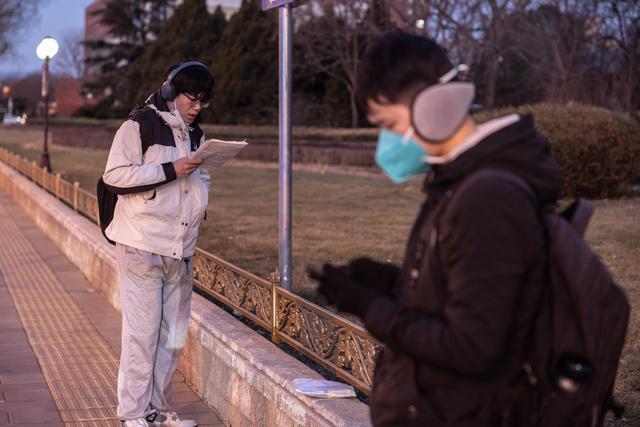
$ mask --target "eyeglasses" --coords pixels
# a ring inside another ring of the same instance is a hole
[[[193,97],[188,94],[184,93],[185,97],[189,98],[190,104],[193,108],[194,107],[200,106],[201,109],[204,109],[210,106],[210,102],[205,102],[200,100],[195,97]]]

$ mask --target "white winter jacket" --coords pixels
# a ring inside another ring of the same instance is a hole
[[[106,235],[113,241],[160,255],[181,259],[194,256],[199,225],[206,215],[210,178],[206,170],[198,169],[188,177],[177,177],[172,162],[186,156],[190,157],[204,139],[204,135],[197,125],[191,128],[187,127],[179,117],[166,110],[166,105],[157,95],[153,95],[145,106],[134,113],[121,126],[115,136],[109,155],[103,179],[107,188],[118,196],[113,219],[105,231]]]

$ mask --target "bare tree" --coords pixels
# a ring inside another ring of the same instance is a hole
[[[52,64],[55,72],[75,78],[79,78],[83,77],[84,65],[83,41],[84,37],[83,31],[78,30],[69,31],[64,34],[60,43],[60,53],[56,56],[55,60]]]
[[[424,33],[434,38],[448,49],[453,61],[474,63],[474,80],[478,83],[482,100],[488,109],[497,104],[498,88],[508,80],[512,83],[519,81],[524,84],[536,82],[543,86],[544,99],[553,102],[581,101],[610,105],[612,79],[624,99],[622,104],[629,109],[638,91],[637,77],[640,45],[640,0],[423,0],[410,3],[399,0],[392,3],[395,13],[405,21],[407,27],[418,24]],[[515,71],[522,73],[522,77],[504,74]],[[616,69],[621,59],[624,63],[623,70]],[[514,59],[521,65],[514,68]]]
[[[629,109],[633,107],[636,94],[639,89],[638,80],[638,73],[640,65],[640,0],[608,0],[606,3],[606,12],[605,17],[607,26],[605,30],[605,37],[607,41],[613,42],[622,54],[622,73],[620,73],[620,95],[623,107]]]
[[[405,0],[390,0],[390,7],[394,14],[403,25],[405,29],[429,36],[448,50],[450,55],[457,61],[470,62],[475,47],[478,43],[479,31],[477,10],[479,1],[475,0],[416,0],[412,2]]]
[[[311,0],[307,5],[300,7],[296,11],[298,45],[305,51],[305,57],[308,62],[305,66],[316,71],[321,71],[342,84],[349,94],[351,117],[351,126],[356,127],[360,121],[354,95],[355,89],[355,83],[358,61],[370,40],[389,25],[385,2],[378,0]]]
[[[33,18],[37,11],[39,4],[34,0],[0,0],[0,58],[11,50],[13,40],[19,37],[27,26],[23,25],[25,20]]]
[[[481,62],[484,67],[475,70],[475,79],[481,81],[484,95],[483,103],[490,109],[496,102],[496,90],[503,57],[519,47],[507,43],[509,32],[517,30],[508,26],[507,19],[515,14],[523,14],[537,3],[535,0],[418,0],[413,3],[411,8],[405,8],[404,15],[396,3],[391,5],[394,11],[406,21],[409,27],[415,26],[417,31],[432,37],[448,50],[454,62],[476,63]]]
[[[487,108],[541,101],[564,103],[575,101],[628,109],[638,108],[640,104],[640,81],[637,76],[640,70],[640,0],[352,0],[313,0],[300,21],[300,35],[304,37],[305,60],[309,68],[321,70],[335,80],[340,80],[351,95],[358,56],[374,34],[388,28],[372,11],[376,5],[382,10],[386,6],[390,13],[390,24],[429,36],[446,48],[454,62],[472,64],[472,77],[478,86],[479,101]]]
[[[541,27],[539,32],[547,44],[551,59],[550,68],[553,72],[549,76],[547,95],[547,100],[554,102],[581,101],[588,101],[588,89],[585,85],[587,75],[592,71],[599,39],[601,39],[602,16],[599,14],[602,0],[547,0],[547,7],[554,12],[546,15],[546,22],[539,23]]]

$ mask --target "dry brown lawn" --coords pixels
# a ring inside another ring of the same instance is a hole
[[[313,299],[315,295],[304,273],[307,264],[319,265],[324,262],[345,262],[359,254],[367,254],[379,259],[399,262],[402,255],[404,243],[422,198],[419,181],[399,186],[394,185],[381,175],[365,176],[315,172],[302,170],[294,172],[293,201],[293,230],[294,282],[297,291]],[[278,177],[276,168],[255,168],[242,163],[242,166],[228,166],[214,173],[207,219],[201,226],[199,246],[245,269],[267,278],[278,267]],[[50,148],[52,168],[70,180],[78,180],[82,188],[93,191],[106,161],[108,151],[55,145]],[[32,131],[4,130],[0,131],[0,143],[30,160],[39,160],[42,134]]]
[[[625,289],[629,298],[632,309],[626,344],[621,361],[616,390],[617,397],[626,406],[627,411],[623,421],[612,425],[635,426],[640,426],[640,314],[638,310],[640,306],[640,198],[633,199],[595,202],[596,212],[587,236],[589,241],[598,254],[604,259],[610,270],[619,282]]]
[[[319,173],[305,170],[294,173],[293,199],[294,203],[294,282],[296,291],[312,299],[316,299],[315,293],[304,274],[306,264],[318,265],[325,261],[343,262],[363,253],[378,259],[399,262],[402,256],[404,243],[422,198],[419,181],[396,187],[381,176],[356,176],[337,173]],[[277,171],[272,168],[258,168],[237,165],[226,167],[214,174],[207,219],[202,227],[199,245],[245,269],[265,277],[277,267],[278,246],[277,185]],[[627,415],[619,425],[631,426],[640,425],[640,315],[635,308],[640,306],[640,198],[595,201],[596,213],[588,234],[588,240],[605,261],[619,282],[627,291],[633,310],[617,386],[618,397],[627,407]],[[54,169],[69,179],[80,181],[82,187],[92,191],[105,163],[107,151],[53,146],[51,156]],[[31,159],[39,159],[40,132],[0,129],[0,144]]]

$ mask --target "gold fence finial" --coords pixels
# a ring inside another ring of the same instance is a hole
[[[278,268],[276,268],[276,270],[270,274],[271,283],[274,285],[279,286],[280,286],[280,281],[281,277]]]

